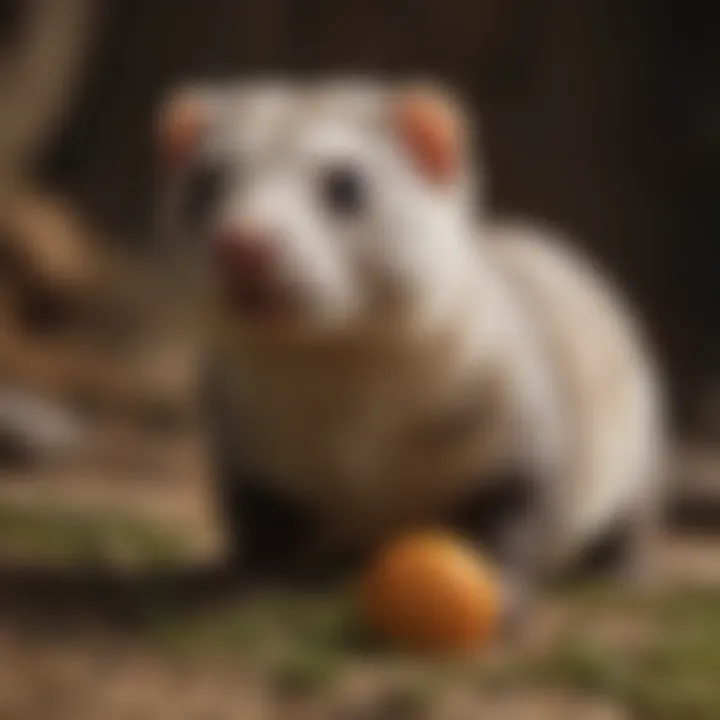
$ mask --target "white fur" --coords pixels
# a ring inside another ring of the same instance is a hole
[[[272,478],[279,488],[322,510],[336,532],[361,537],[400,522],[436,517],[441,508],[462,500],[462,493],[516,458],[532,466],[543,480],[556,535],[551,553],[560,554],[581,544],[637,499],[653,478],[660,444],[656,384],[634,327],[608,286],[590,269],[535,230],[503,228],[470,218],[464,181],[438,189],[418,174],[386,117],[394,95],[388,88],[321,85],[302,89],[221,92],[225,103],[207,150],[233,157],[243,171],[214,219],[214,227],[247,223],[269,230],[279,243],[276,278],[292,291],[299,314],[287,325],[257,326],[224,307],[218,307],[213,349],[223,364],[227,401],[238,427],[238,454]],[[318,194],[318,178],[323,168],[337,161],[355,162],[368,182],[368,211],[340,222],[326,211]],[[491,423],[478,425],[476,434],[439,445],[408,440],[417,424],[454,407],[477,391],[478,402],[493,398]],[[393,291],[379,311],[371,272]]]
[[[663,432],[660,387],[651,358],[634,321],[610,283],[595,268],[546,231],[514,225],[489,227],[487,248],[514,288],[543,345],[545,357],[550,361],[559,391],[555,399],[562,422],[565,446],[556,478],[560,500],[555,506],[558,543],[566,549],[575,547],[582,538],[597,534],[622,512],[631,510],[634,504],[648,501],[660,481]]]

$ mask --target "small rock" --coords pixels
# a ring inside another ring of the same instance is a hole
[[[0,388],[0,462],[4,464],[30,463],[68,455],[78,450],[82,443],[85,433],[79,418],[54,403],[13,388]]]

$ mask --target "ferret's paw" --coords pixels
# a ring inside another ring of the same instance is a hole
[[[650,594],[663,588],[663,572],[658,557],[650,557],[644,554],[642,558],[634,558],[625,563],[619,572],[619,580],[622,590],[629,594],[638,595]]]
[[[506,577],[503,581],[501,599],[501,617],[500,634],[503,641],[513,643],[522,642],[529,634],[535,614],[536,600],[536,594],[530,583],[516,577]]]
[[[618,576],[624,590],[636,594],[647,594],[661,589],[664,583],[663,560],[663,537],[661,527],[640,523],[632,531],[625,555],[618,569]]]

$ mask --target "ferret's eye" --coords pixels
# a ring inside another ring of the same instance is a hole
[[[208,219],[224,188],[228,174],[227,169],[218,163],[206,163],[194,169],[187,183],[184,200],[184,211],[187,221],[193,225],[201,224]]]
[[[362,175],[357,169],[351,166],[339,166],[327,170],[322,179],[322,188],[323,200],[328,208],[336,214],[353,215],[363,210],[367,199],[366,184]]]

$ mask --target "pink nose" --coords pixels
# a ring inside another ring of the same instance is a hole
[[[240,280],[247,279],[256,281],[267,273],[273,254],[273,242],[270,234],[257,230],[233,228],[220,231],[212,240],[212,251],[219,270],[226,275]]]

